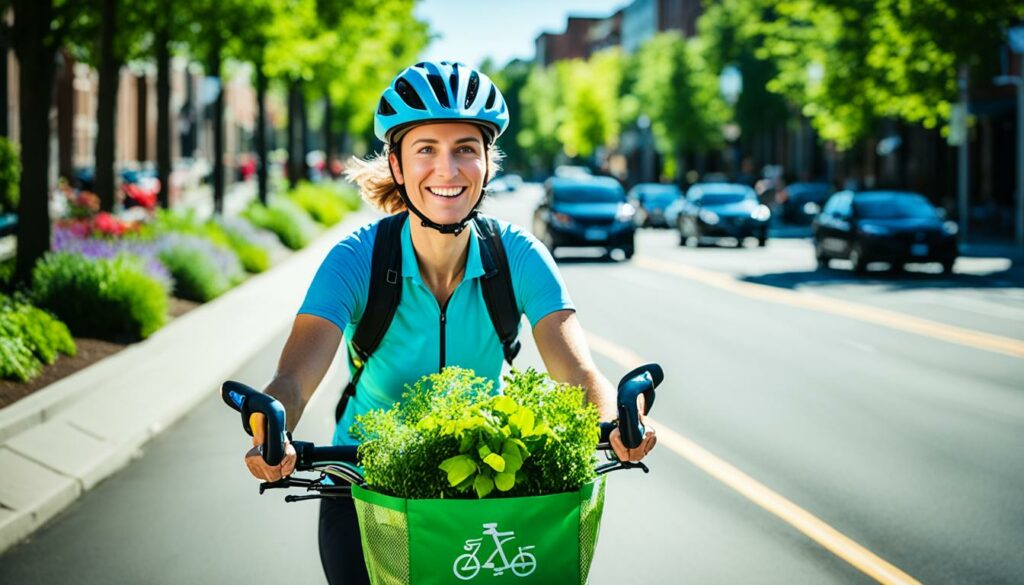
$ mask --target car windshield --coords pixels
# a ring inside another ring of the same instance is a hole
[[[826,200],[829,194],[829,188],[826,184],[822,186],[793,186],[789,188],[789,194],[792,199],[798,201],[811,201],[820,202]]]
[[[625,200],[625,196],[621,188],[617,188],[597,184],[593,185],[578,185],[564,186],[556,188],[554,192],[554,197],[557,201],[571,203],[605,202],[603,203],[616,202],[620,202]]]
[[[700,202],[702,206],[719,206],[739,203],[747,199],[753,199],[753,196],[743,193],[707,193],[701,197]]]
[[[902,219],[911,218],[932,219],[936,217],[936,211],[929,202],[921,196],[905,195],[871,195],[856,197],[853,204],[856,216],[863,219]]]

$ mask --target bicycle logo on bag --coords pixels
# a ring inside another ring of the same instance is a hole
[[[453,570],[455,576],[461,580],[470,580],[476,577],[481,569],[492,569],[495,577],[503,575],[506,570],[511,570],[513,574],[519,577],[525,577],[529,575],[536,569],[537,563],[536,557],[528,551],[535,548],[534,546],[518,546],[518,552],[510,561],[505,553],[503,545],[516,537],[514,531],[502,532],[498,531],[496,523],[484,523],[483,537],[479,538],[467,539],[463,548],[466,552],[455,559]],[[477,555],[482,547],[483,539],[486,535],[492,537],[495,549],[482,565]]]

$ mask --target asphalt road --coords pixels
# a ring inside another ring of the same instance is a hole
[[[816,272],[810,244],[798,238],[773,239],[767,248],[680,248],[671,231],[641,232],[634,260],[614,263],[585,253],[560,255],[560,265],[602,370],[614,380],[637,358],[660,362],[668,373],[653,413],[665,439],[650,458],[651,475],[631,471],[612,475],[591,583],[872,583],[858,567],[782,520],[778,506],[763,508],[671,446],[670,434],[686,438],[848,538],[840,553],[855,543],[922,583],[1015,583],[1024,575],[1024,372],[1021,358],[992,350],[992,338],[967,335],[967,330],[1024,340],[1024,282],[1020,267],[995,258],[965,258],[952,278],[913,268],[905,275],[876,274],[856,280],[837,262],[834,271]],[[284,504],[280,494],[258,496],[240,461],[247,440],[238,427],[237,416],[213,398],[152,443],[131,467],[96,488],[30,540],[0,557],[0,583],[322,583],[315,541],[316,503]],[[315,398],[295,435],[320,442],[330,435],[330,410],[343,378],[334,372]],[[490,201],[488,210],[527,227],[536,191]],[[258,385],[270,375],[285,332],[235,376]],[[540,365],[535,349],[528,342],[518,364]],[[938,325],[923,333],[907,315]]]

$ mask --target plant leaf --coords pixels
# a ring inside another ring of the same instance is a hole
[[[496,453],[491,453],[482,459],[483,461],[493,469],[496,471],[501,472],[505,471],[506,463],[502,457]]]
[[[447,472],[450,486],[457,486],[468,478],[478,470],[474,461],[467,455],[463,454],[448,458],[439,465],[439,468]]]
[[[492,404],[492,409],[510,416],[520,408],[512,398],[504,395],[500,395],[495,398]]]
[[[515,473],[502,472],[501,473],[497,473],[494,479],[494,483],[499,490],[505,492],[511,490],[515,483]]]
[[[534,430],[535,418],[533,412],[527,408],[522,408],[510,416],[509,422],[514,428],[518,428],[520,435],[525,437],[534,434]]]
[[[511,441],[506,441],[501,455],[505,462],[505,471],[511,473],[518,471],[521,467],[523,463],[523,459],[519,447],[515,443]]]
[[[495,484],[494,480],[486,475],[482,474],[478,474],[474,481],[474,488],[478,497],[479,498],[483,498],[493,491]]]

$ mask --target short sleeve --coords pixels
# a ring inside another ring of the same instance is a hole
[[[547,315],[553,312],[566,309],[576,310],[552,256],[546,247],[532,235],[515,225],[508,225],[501,235],[508,259],[512,276],[514,290],[519,308],[534,326]]]
[[[356,230],[347,236],[332,248],[314,276],[298,313],[312,315],[329,320],[343,332],[349,323],[358,319],[361,315],[368,293],[372,256],[373,242],[376,234],[377,222]]]

